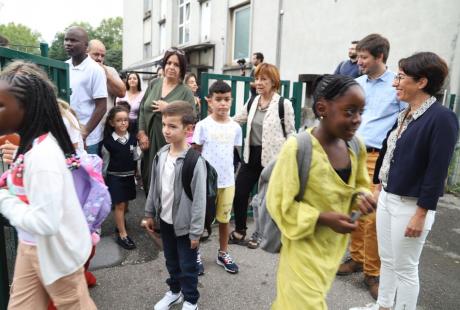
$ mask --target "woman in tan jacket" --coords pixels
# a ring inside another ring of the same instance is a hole
[[[258,95],[253,100],[249,100],[234,120],[241,124],[247,124],[247,128],[244,143],[243,162],[236,179],[236,187],[233,205],[235,217],[235,230],[229,235],[229,243],[238,244],[245,244],[247,212],[249,195],[252,189],[257,182],[263,168],[275,159],[287,137],[295,132],[294,115],[292,104],[289,100],[281,97],[277,92],[280,87],[280,74],[276,66],[267,63],[263,63],[256,67],[255,76],[255,84]],[[248,244],[249,248],[257,248],[259,244],[259,238],[257,228]]]

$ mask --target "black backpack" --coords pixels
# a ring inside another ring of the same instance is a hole
[[[217,181],[218,176],[216,170],[205,160],[207,170],[206,187],[206,211],[204,228],[207,230],[208,234],[206,237],[202,237],[201,240],[206,240],[211,235],[212,231],[211,226],[215,219],[216,213],[216,201],[218,188]],[[190,148],[185,156],[185,157],[182,169],[182,184],[185,192],[189,199],[193,201],[193,196],[191,188],[191,184],[194,170],[198,160],[201,156],[200,152],[199,152],[192,148]]]
[[[284,101],[284,97],[280,96],[280,98],[278,104],[278,112],[281,123],[281,127],[282,127],[284,137],[286,138],[285,119]],[[252,96],[248,102],[247,107],[247,112],[249,115],[249,112],[256,96]]]

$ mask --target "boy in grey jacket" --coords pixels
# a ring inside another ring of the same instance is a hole
[[[168,145],[164,146],[158,153],[153,163],[150,187],[146,203],[144,224],[149,231],[153,232],[153,219],[160,223],[161,235],[169,278],[166,282],[171,290],[155,305],[154,310],[165,310],[185,300],[182,309],[198,309],[197,304],[199,293],[197,289],[198,279],[197,251],[200,238],[203,232],[206,208],[206,183],[207,173],[205,161],[200,156],[194,169],[191,186],[193,201],[189,199],[183,188],[182,181],[182,169],[185,157],[190,147],[186,141],[187,132],[191,130],[196,118],[193,108],[189,103],[181,101],[174,101],[162,109],[163,134]]]

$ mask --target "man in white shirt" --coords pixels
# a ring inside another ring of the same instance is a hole
[[[70,105],[75,111],[80,122],[83,126],[83,131],[82,135],[85,143],[87,152],[93,154],[98,154],[100,151],[100,143],[102,140],[102,126],[101,121],[107,109],[107,84],[104,70],[93,60],[87,55],[88,41],[88,34],[83,28],[75,26],[68,29],[64,38],[64,47],[66,52],[72,58],[66,61],[69,65],[69,74],[70,84],[72,91],[70,99]]]
[[[109,111],[114,105],[115,100],[117,97],[121,98],[125,97],[126,89],[125,83],[121,79],[116,69],[110,66],[105,65],[104,62],[106,53],[106,49],[104,44],[100,40],[94,39],[89,41],[88,50],[88,55],[101,66],[104,70],[105,75],[107,80],[107,90],[108,94],[107,103],[107,111]]]

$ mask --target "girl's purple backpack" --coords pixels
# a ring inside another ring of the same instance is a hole
[[[91,233],[92,233],[100,229],[103,222],[111,211],[111,198],[108,190],[102,175],[102,159],[96,155],[90,154],[80,154],[80,164],[78,169],[72,169],[72,175],[74,180],[75,188]]]

